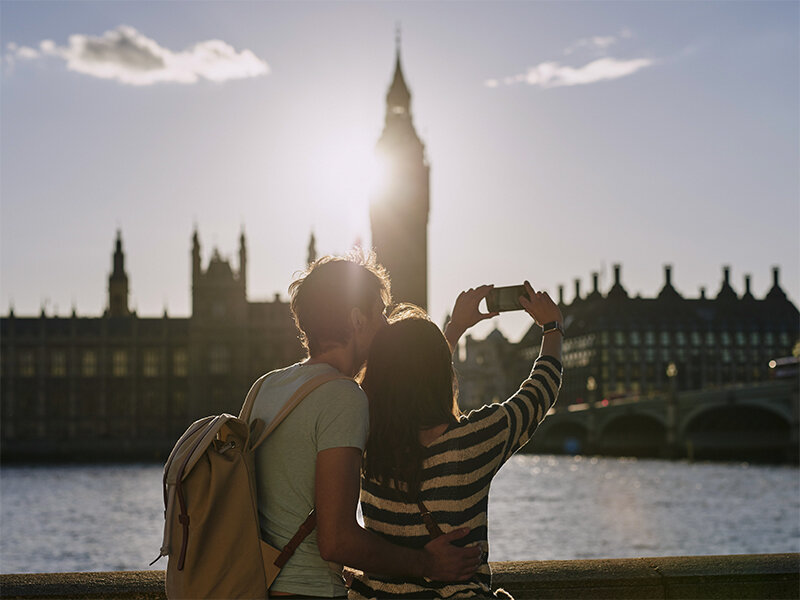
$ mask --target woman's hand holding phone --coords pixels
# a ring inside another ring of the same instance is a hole
[[[524,285],[527,295],[520,298],[520,302],[522,306],[539,326],[555,321],[563,325],[563,316],[558,306],[549,296],[547,292],[536,292],[528,281],[524,281]]]
[[[444,333],[452,352],[456,348],[458,341],[465,331],[481,321],[498,315],[498,312],[490,312],[484,313],[480,311],[479,304],[493,289],[493,285],[483,285],[460,293],[455,302],[450,320],[446,326]]]

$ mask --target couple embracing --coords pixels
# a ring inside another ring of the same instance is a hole
[[[555,400],[561,383],[561,331],[555,329],[543,336],[542,348],[530,374],[512,398],[463,415],[458,409],[452,352],[466,329],[498,313],[482,313],[477,306],[492,288],[485,285],[459,294],[444,333],[416,307],[401,306],[390,315],[391,297],[388,275],[371,254],[346,257],[324,257],[313,264],[290,285],[291,308],[309,358],[267,375],[256,398],[251,417],[270,421],[286,401],[304,384],[321,375],[347,376],[326,382],[310,392],[256,451],[256,473],[260,527],[265,540],[280,548],[288,542],[313,507],[317,513],[316,529],[302,542],[270,588],[271,597],[379,598],[493,597],[488,561],[487,508],[490,481],[509,457],[526,443]],[[559,308],[546,293],[537,292],[526,282],[521,304],[538,324],[563,321]],[[365,527],[360,526],[355,515],[360,500]]]

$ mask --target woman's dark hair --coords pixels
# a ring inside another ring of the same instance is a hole
[[[414,501],[420,488],[424,448],[419,440],[420,431],[443,424],[456,423],[460,414],[456,400],[456,387],[450,348],[439,328],[429,320],[422,309],[408,305],[402,305],[390,316],[390,324],[379,331],[372,341],[362,386],[370,402],[370,432],[366,445],[363,467],[365,476],[397,491],[399,498]]]

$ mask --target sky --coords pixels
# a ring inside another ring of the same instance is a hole
[[[249,300],[285,299],[292,276],[304,266],[312,230],[320,253],[343,253],[357,242],[369,246],[368,198],[374,179],[374,148],[383,127],[386,92],[393,76],[396,28],[401,27],[401,63],[412,95],[411,112],[430,164],[429,307],[432,318],[441,324],[460,290],[481,284],[512,285],[526,279],[555,296],[561,284],[570,303],[579,278],[583,295],[591,291],[593,272],[599,272],[601,293],[612,285],[613,264],[621,264],[622,283],[630,295],[655,296],[664,284],[664,265],[672,265],[672,285],[686,297],[715,296],[721,286],[723,266],[730,266],[733,289],[742,294],[745,274],[751,274],[753,295],[763,297],[772,285],[772,266],[780,267],[780,284],[797,306],[800,291],[800,2],[243,2],[2,2],[0,15],[0,313],[64,315],[99,316],[105,307],[116,230],[121,229],[133,307],[140,316],[190,315],[191,235],[197,227],[205,265],[215,247],[236,266],[239,232],[247,235]],[[529,317],[515,312],[480,325],[472,333],[480,338],[496,326],[514,341],[530,327]]]

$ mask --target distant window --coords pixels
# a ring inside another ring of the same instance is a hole
[[[647,331],[645,334],[645,340],[646,344],[650,346],[655,345],[655,333],[652,331]]]
[[[404,114],[406,109],[402,106],[392,106],[391,110],[393,114],[398,114],[396,115]]]
[[[766,332],[764,338],[764,342],[766,346],[773,346],[775,343],[775,336],[773,332]]]
[[[609,345],[609,334],[606,330],[601,333],[601,344],[605,346]]]
[[[615,344],[618,346],[623,346],[625,342],[624,332],[618,331],[616,332],[615,333]]]
[[[180,348],[173,351],[173,375],[177,377],[186,377],[188,372],[188,357],[186,349]]]
[[[84,377],[93,377],[97,375],[97,353],[92,350],[85,350],[82,355],[81,366],[81,372]]]
[[[760,339],[759,332],[755,331],[754,330],[751,334],[750,338],[750,342],[752,346],[758,346],[760,343]]]
[[[181,391],[174,391],[172,397],[172,403],[171,412],[173,415],[180,416],[184,415],[186,411],[186,396],[185,392]]]
[[[715,344],[715,337],[714,332],[710,331],[706,333],[706,345],[709,346],[714,346]]]
[[[66,374],[67,359],[66,361],[66,352],[62,350],[55,350],[51,352],[50,371],[50,375],[54,377],[64,377]]]
[[[722,345],[725,346],[730,346],[731,344],[731,337],[729,333],[727,332],[722,332],[720,335],[720,340]]]
[[[146,377],[157,377],[159,374],[159,351],[154,349],[149,349],[144,351],[143,362],[143,375]]]
[[[601,352],[601,361],[606,364],[609,360],[609,354],[608,350],[604,349]]]
[[[632,331],[630,334],[630,343],[632,346],[636,346],[640,345],[641,341],[640,335],[638,331]]]
[[[128,375],[128,355],[126,350],[114,350],[112,353],[112,375],[115,377],[124,377]]]
[[[669,346],[670,344],[670,337],[669,332],[665,331],[662,331],[660,335],[660,342],[662,346]]]
[[[788,332],[784,332],[786,331],[780,333],[780,344],[786,347],[790,346],[790,340]]]
[[[662,360],[666,362],[670,360],[670,353],[669,349],[665,348],[662,348],[661,352],[661,356]]]
[[[731,352],[726,347],[722,352],[722,362],[725,363],[730,363],[732,359]]]
[[[647,348],[645,351],[645,357],[647,362],[650,363],[654,361],[655,359],[655,349],[651,348]]]
[[[33,351],[22,351],[19,355],[19,375],[22,377],[31,377],[35,376],[35,357]]]
[[[213,375],[223,375],[228,373],[230,369],[230,354],[228,348],[223,346],[216,346],[211,348],[209,356],[209,372]]]
[[[746,345],[745,344],[745,336],[744,332],[740,331],[736,331],[736,344],[740,346]]]
[[[691,342],[693,346],[700,346],[702,342],[701,336],[699,332],[695,331],[694,330],[691,334]]]
[[[675,333],[675,339],[676,345],[680,346],[684,346],[686,343],[686,335],[684,332],[680,331]]]

